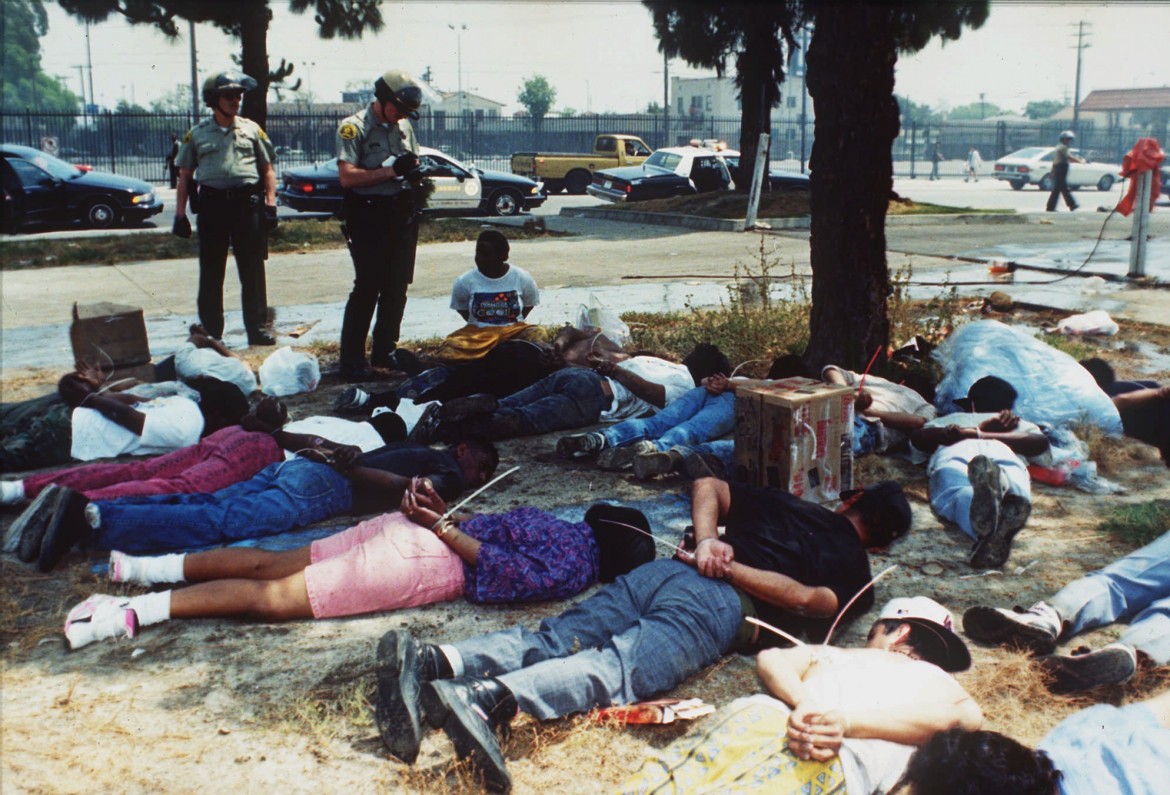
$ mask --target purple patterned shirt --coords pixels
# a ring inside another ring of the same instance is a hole
[[[477,515],[460,525],[461,530],[482,543],[476,567],[464,563],[465,584],[464,593],[468,601],[481,603],[556,600],[574,595],[598,580],[599,552],[591,529],[587,523],[568,523],[535,508],[524,506],[499,514]]]

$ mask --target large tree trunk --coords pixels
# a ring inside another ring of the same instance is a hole
[[[254,121],[262,127],[266,127],[267,111],[267,96],[270,79],[267,45],[267,35],[270,17],[266,0],[247,0],[240,13],[239,34],[241,45],[241,66],[244,73],[254,78],[259,86],[245,95],[244,104],[241,110],[242,115]]]
[[[884,224],[892,187],[891,147],[899,129],[898,109],[893,96],[896,49],[890,9],[884,3],[818,3],[814,35],[809,48],[807,86],[815,108],[815,141],[811,155],[811,263],[813,274],[809,345],[803,357],[806,365],[816,371],[829,362],[860,371],[878,349],[882,362],[890,338],[886,304],[890,288],[885,246]]]

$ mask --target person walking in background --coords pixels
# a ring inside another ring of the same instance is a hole
[[[966,161],[966,175],[963,180],[967,182],[972,179],[977,183],[979,179],[978,170],[982,164],[983,160],[980,153],[974,145],[971,145]]]
[[[214,114],[188,131],[177,156],[179,170],[173,235],[189,239],[192,227],[185,212],[193,178],[198,178],[198,229],[200,276],[197,302],[200,321],[212,338],[221,339],[224,331],[223,287],[229,243],[234,254],[240,278],[244,327],[250,345],[274,346],[275,339],[266,329],[268,313],[264,264],[267,232],[276,228],[276,181],[273,166],[276,151],[260,125],[238,115],[244,93],[257,87],[254,78],[232,70],[214,75],[205,80],[201,97]]]
[[[1072,153],[1069,147],[1075,139],[1075,135],[1072,131],[1066,130],[1060,134],[1058,144],[1054,149],[1051,174],[1052,188],[1047,201],[1046,212],[1055,212],[1058,199],[1061,195],[1070,211],[1074,211],[1079,207],[1068,187],[1067,180],[1070,162],[1085,163],[1084,159]]]
[[[374,81],[374,101],[363,110],[343,120],[337,132],[339,180],[344,192],[345,232],[355,270],[354,287],[345,306],[340,341],[340,375],[348,381],[364,381],[374,377],[368,366],[402,371],[396,349],[409,286],[413,277],[418,230],[412,185],[421,187],[422,173],[417,155],[418,145],[410,119],[418,119],[423,92],[409,73],[390,69]],[[367,364],[366,339],[377,310],[370,358]]]
[[[931,150],[930,157],[932,164],[929,180],[935,180],[940,179],[939,170],[939,163],[945,159],[943,155],[940,141],[936,140]]]
[[[178,180],[179,170],[177,163],[177,158],[180,147],[179,136],[173,132],[171,135],[171,142],[165,162],[164,171],[164,175],[169,181],[169,185],[171,189],[176,189]]]

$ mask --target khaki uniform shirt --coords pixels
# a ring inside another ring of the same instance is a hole
[[[259,183],[262,166],[275,163],[275,152],[272,143],[259,125],[248,119],[236,116],[232,127],[225,130],[212,118],[205,120],[189,130],[184,139],[176,160],[178,166],[195,172],[195,178],[200,184],[217,189],[229,189]]]
[[[402,119],[395,125],[384,124],[378,121],[371,107],[367,106],[364,110],[345,119],[339,127],[337,135],[339,159],[365,169],[380,168],[388,158],[396,157],[408,151],[418,153],[418,145],[410,120]],[[363,195],[396,195],[408,189],[410,185],[401,179],[393,179],[373,185],[353,188],[352,192]]]
[[[1068,163],[1070,162],[1070,148],[1062,142],[1057,144],[1053,153],[1053,164]]]

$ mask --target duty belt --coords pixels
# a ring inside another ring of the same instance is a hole
[[[224,200],[231,200],[259,195],[260,189],[260,185],[255,183],[226,189],[215,188],[205,185],[200,184],[199,188],[200,194],[208,198]]]

